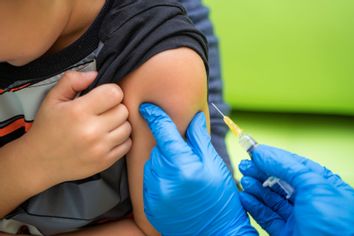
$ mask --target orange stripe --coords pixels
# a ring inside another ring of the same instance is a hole
[[[26,132],[31,128],[32,124],[31,122],[27,122],[23,119],[25,118],[20,118],[13,122],[8,125],[7,126],[0,129],[0,137],[2,137],[15,131],[20,128],[24,127]]]
[[[11,92],[14,92],[22,89],[30,85],[30,83],[29,83],[22,85],[22,86],[10,89]]]
[[[28,132],[32,126],[32,122],[26,122],[25,120],[25,132]]]
[[[13,88],[8,91],[12,92],[15,92],[22,89],[27,87],[31,85],[31,83],[27,83],[23,85],[18,87]],[[6,92],[7,90],[0,89],[0,95]]]

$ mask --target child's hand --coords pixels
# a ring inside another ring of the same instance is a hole
[[[33,158],[33,164],[37,166],[38,170],[46,180],[45,186],[49,187],[62,182],[82,179],[91,176],[108,168],[127,153],[130,149],[132,143],[130,137],[131,127],[127,120],[128,116],[128,110],[122,103],[123,93],[119,86],[114,84],[108,84],[97,87],[85,95],[76,98],[77,93],[87,88],[95,78],[97,74],[96,72],[79,73],[80,72],[67,72],[54,88],[50,91],[42,104],[31,129],[24,137],[26,141],[31,147],[31,158]]]

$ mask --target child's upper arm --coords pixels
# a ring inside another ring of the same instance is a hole
[[[207,84],[205,68],[202,59],[193,50],[186,48],[180,48],[178,49],[170,50],[160,53],[152,58],[135,71],[126,77],[120,84],[124,92],[124,102],[129,111],[129,119],[133,129],[132,135],[133,145],[131,150],[127,156],[129,185],[133,208],[134,218],[139,227],[148,235],[156,235],[157,233],[148,222],[144,214],[143,199],[143,175],[144,165],[150,154],[155,142],[145,122],[139,114],[139,105],[144,102],[152,102],[162,107],[170,116],[174,121],[183,135],[189,123],[195,114],[199,111],[204,111],[208,118],[207,93]]]

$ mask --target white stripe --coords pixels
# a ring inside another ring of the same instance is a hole
[[[20,90],[13,92],[7,92],[1,95],[0,96],[0,122],[7,120],[15,116],[19,115],[23,115],[25,118],[25,120],[31,121],[35,119],[35,116],[42,102],[46,95],[56,84],[61,78],[62,74],[60,74]],[[95,61],[87,64],[81,65],[73,69],[77,71],[92,71],[96,69],[96,65]]]

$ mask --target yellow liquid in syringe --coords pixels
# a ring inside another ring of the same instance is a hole
[[[242,129],[232,121],[229,117],[224,115],[215,105],[215,104],[211,103],[216,110],[221,114],[225,123],[229,128],[234,135],[239,138],[238,139],[239,143],[243,149],[249,153],[252,159],[252,157],[250,151],[255,147],[257,146],[257,142],[249,135],[243,133]],[[293,195],[294,191],[295,191],[293,187],[291,186],[286,182],[278,178],[271,176],[263,183],[263,187],[271,187],[275,184],[277,184],[283,189],[286,194],[286,198],[288,199]]]

